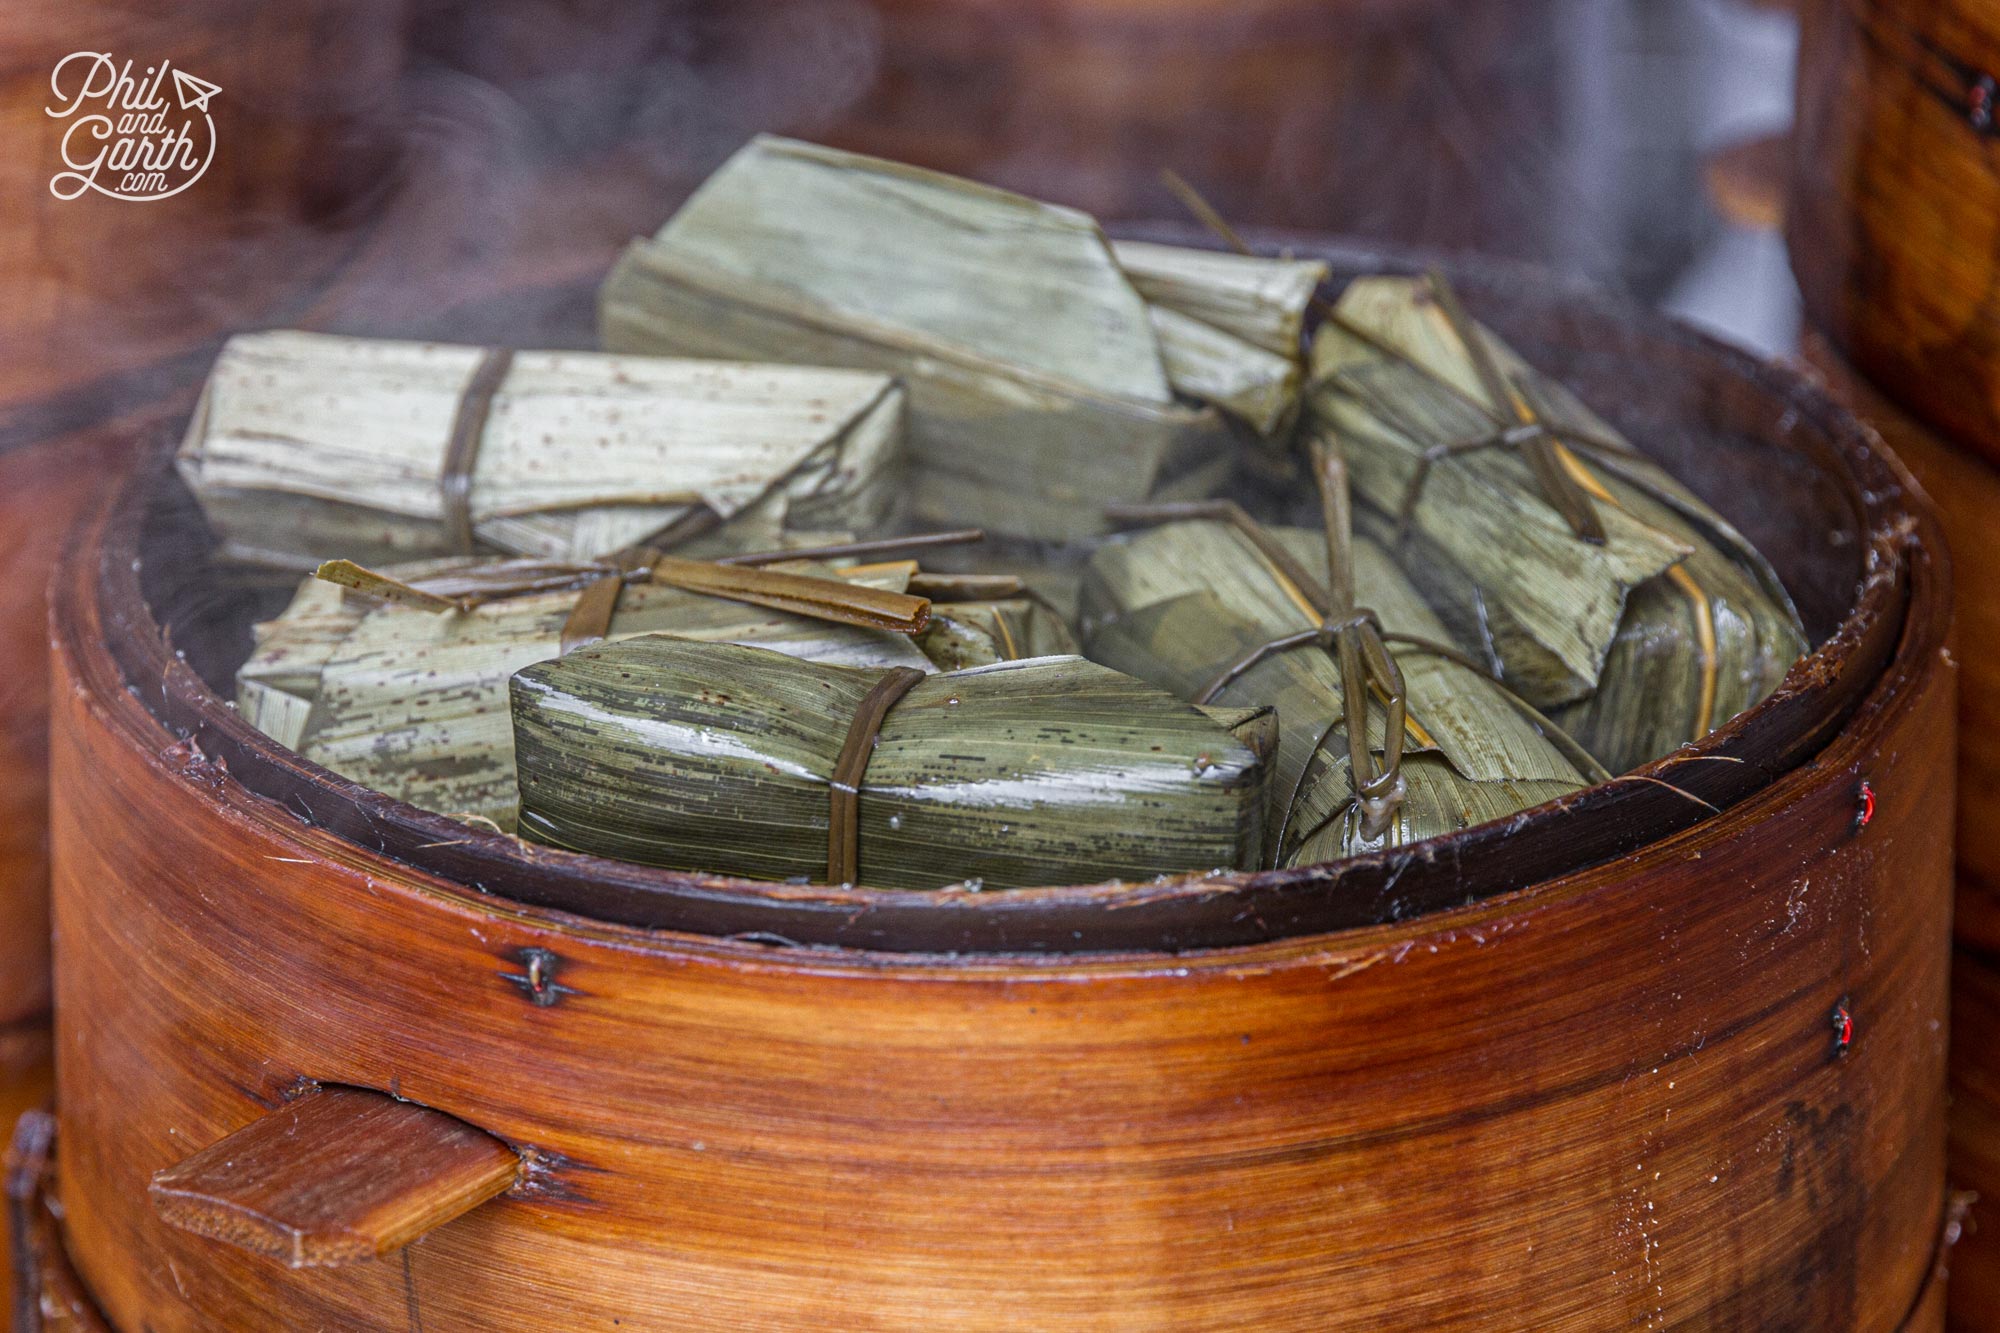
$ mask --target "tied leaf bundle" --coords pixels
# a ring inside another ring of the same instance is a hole
[[[1624,772],[1699,737],[1770,694],[1807,645],[1797,614],[1767,561],[1722,518],[1633,448],[1562,386],[1532,368],[1462,310],[1442,278],[1370,277],[1354,281],[1314,340],[1310,415],[1345,441],[1364,530],[1388,545],[1461,641],[1477,645],[1493,672],[1532,704],[1545,709],[1613,772]]]
[[[1223,417],[1270,436],[1294,419],[1301,380],[1299,324],[1325,266],[1150,245],[1111,245],[1088,215],[933,172],[765,135],[733,156],[655,236],[632,244],[600,292],[601,339],[608,349],[875,368],[898,375],[909,387],[913,504],[919,517],[977,514],[985,525],[1025,537],[1064,540],[1101,531],[1104,503],[1207,493],[1229,473],[1236,450]]]
[[[1195,709],[1148,685],[1080,658],[1043,658],[899,682],[879,671],[803,663],[766,651],[653,636],[588,649],[519,672],[511,684],[525,836],[554,845],[648,864],[774,880],[856,881],[882,888],[930,889],[956,882],[996,889],[1251,865],[1261,843],[1270,724],[1268,709]]]
[[[904,393],[884,375],[864,372],[546,351],[507,353],[472,347],[270,331],[233,337],[216,361],[177,457],[179,469],[233,559],[306,570],[334,553],[371,565],[478,552],[505,552],[568,560],[592,560],[648,541],[667,547],[701,538],[733,549],[774,544],[784,530],[873,528],[885,519],[897,497]]]
[[[518,796],[505,681],[517,670],[575,647],[579,613],[609,585],[601,571],[570,571],[571,587],[521,593],[441,612],[418,605],[369,603],[319,579],[308,580],[283,616],[258,628],[256,650],[239,674],[238,705],[254,726],[338,774],[421,807],[513,828]],[[589,632],[587,642],[666,632],[695,639],[754,644],[802,658],[869,668],[930,666],[905,633],[733,600],[711,582],[707,593],[653,582],[624,583],[601,631]],[[527,561],[394,571],[398,580],[421,594],[447,600],[475,591],[521,586],[560,573]],[[837,572],[814,562],[794,562],[769,571],[778,587],[834,583],[827,598],[871,605],[867,590],[901,595],[912,567],[902,562]],[[716,577],[731,574],[729,567],[706,565]]]
[[[1273,653],[1232,677],[1229,670],[1262,645],[1322,625],[1319,588],[1305,587],[1236,523],[1201,520],[1173,522],[1099,549],[1090,560],[1082,589],[1086,651],[1094,659],[1154,682],[1183,698],[1202,698],[1216,681],[1227,681],[1210,695],[1217,703],[1275,705],[1281,729],[1266,823],[1265,865],[1311,864],[1436,836],[1539,804],[1584,786],[1587,776],[1497,685],[1450,658],[1409,646],[1408,638],[1442,642],[1448,634],[1388,555],[1371,541],[1354,541],[1350,555],[1355,597],[1375,614],[1403,679],[1406,714],[1400,772],[1405,789],[1384,827],[1370,830],[1352,771],[1344,721],[1345,683],[1337,656],[1315,641]],[[1262,534],[1323,589],[1334,582],[1324,534],[1278,527]],[[1366,745],[1381,765],[1388,751],[1388,711],[1369,709]]]

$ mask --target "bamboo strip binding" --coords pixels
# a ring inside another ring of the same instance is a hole
[[[896,667],[887,672],[864,697],[853,718],[830,778],[830,817],[828,837],[828,883],[837,885],[855,883],[858,877],[858,840],[859,790],[881,728],[892,708],[917,684],[926,678],[926,673],[911,667]]]

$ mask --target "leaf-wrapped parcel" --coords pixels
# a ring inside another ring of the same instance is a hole
[[[1458,636],[1520,695],[1547,711],[1613,772],[1624,772],[1700,737],[1769,694],[1808,645],[1796,612],[1770,564],[1718,514],[1634,448],[1563,386],[1532,368],[1488,330],[1466,318],[1425,279],[1368,276],[1353,282],[1315,338],[1308,412],[1345,441],[1362,529],[1384,541]],[[1538,446],[1564,488],[1582,496],[1602,529],[1602,540],[1585,540],[1552,500],[1550,483],[1537,472],[1529,448]]]
[[[563,629],[581,594],[571,589],[510,597],[443,614],[406,606],[371,604],[325,582],[309,578],[283,616],[257,628],[257,646],[238,676],[238,707],[253,724],[306,757],[356,782],[438,813],[477,817],[511,830],[518,798],[506,683],[515,670],[561,654]],[[623,588],[606,639],[667,632],[697,639],[754,644],[797,657],[861,667],[931,666],[906,634],[834,623],[655,584],[637,583]],[[908,581],[908,566],[891,564],[852,573],[858,585],[899,591]],[[451,589],[450,572],[422,569],[397,572],[422,589]],[[831,577],[838,572],[811,562],[789,562],[777,570]]]
[[[1488,679],[1444,657],[1390,641],[1407,690],[1408,724],[1401,770],[1408,789],[1389,826],[1377,838],[1366,837],[1349,771],[1341,674],[1332,654],[1312,644],[1276,653],[1236,678],[1215,695],[1215,703],[1275,705],[1280,727],[1264,853],[1267,866],[1312,864],[1428,838],[1514,813],[1578,789],[1587,782],[1570,758]],[[1103,546],[1091,556],[1083,586],[1083,625],[1088,656],[1191,699],[1260,645],[1321,623],[1310,600],[1233,525],[1214,521],[1175,522]],[[1448,634],[1392,560],[1376,544],[1358,539],[1352,547],[1357,604],[1375,612],[1385,632],[1444,642]],[[1300,528],[1266,529],[1305,570],[1325,581],[1329,572],[1325,537]],[[1385,709],[1368,710],[1369,749],[1379,757],[1384,750]]]
[[[857,881],[879,888],[931,889],[962,881],[994,889],[1254,866],[1261,841],[1270,728],[1268,709],[1196,709],[1145,683],[1078,657],[1012,662],[924,678],[887,711],[856,789]],[[511,683],[525,838],[651,865],[772,880],[826,881],[834,832],[832,780],[858,710],[885,673],[799,661],[763,650],[651,636],[586,649],[518,672]]]
[[[1313,262],[1248,258],[1146,243],[1112,245],[1088,215],[946,175],[766,135],[737,152],[654,237],[633,242],[600,292],[601,342],[610,349],[866,367],[895,373],[909,386],[913,505],[919,518],[953,521],[970,515],[997,532],[1061,541],[1100,531],[1106,503],[1206,494],[1229,470],[1236,452],[1225,416],[1262,435],[1280,434],[1295,416],[1301,381],[1300,323],[1325,266]]]
[[[476,347],[278,331],[237,335],[223,346],[176,457],[179,469],[232,558],[300,570],[337,555],[371,566],[480,551],[587,561],[669,534],[729,533],[737,550],[772,545],[781,530],[875,528],[890,514],[899,494],[904,392],[885,375],[870,372],[557,351],[499,353]]]

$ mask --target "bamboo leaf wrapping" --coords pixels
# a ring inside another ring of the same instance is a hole
[[[1561,386],[1534,371],[1487,331],[1478,333],[1520,396],[1520,405],[1493,401],[1450,321],[1417,280],[1381,277],[1356,280],[1339,303],[1338,315],[1368,338],[1329,322],[1315,338],[1310,412],[1345,439],[1364,531],[1389,543],[1426,449],[1488,437],[1523,408],[1554,431],[1560,463],[1589,496],[1607,531],[1602,546],[1580,541],[1544,495],[1517,448],[1489,448],[1433,461],[1399,551],[1403,564],[1462,641],[1478,645],[1497,672],[1530,701],[1549,710],[1613,771],[1624,771],[1701,735],[1767,695],[1806,646],[1802,628],[1773,571],[1742,537],[1658,467],[1629,453],[1630,446]]]
[[[933,603],[930,625],[913,639],[917,646],[941,670],[949,671],[1013,660],[1078,653],[1078,646],[1067,625],[1048,606],[1027,596],[980,602]]]
[[[1348,811],[1353,788],[1346,767],[1340,672],[1329,653],[1308,646],[1274,655],[1222,690],[1217,702],[1274,704],[1281,729],[1264,844],[1267,864],[1306,864],[1430,837],[1535,805],[1585,785],[1574,765],[1486,679],[1447,659],[1390,644],[1406,681],[1411,725],[1403,768],[1410,792],[1385,835],[1371,843]],[[1090,560],[1083,587],[1083,625],[1088,655],[1189,698],[1260,643],[1319,623],[1310,605],[1237,529],[1225,523],[1201,521],[1169,524],[1100,548]],[[1443,641],[1448,633],[1386,553],[1364,539],[1353,544],[1358,601],[1378,613],[1385,630]],[[1328,575],[1324,536],[1297,529],[1273,529],[1273,534],[1310,574]],[[1383,752],[1383,713],[1369,710],[1370,750]],[[1314,756],[1321,732],[1334,723],[1328,744]],[[1280,825],[1288,825],[1286,845],[1278,846]]]
[[[1796,613],[1762,556],[1718,519],[1703,535],[1694,554],[1669,576],[1653,579],[1633,590],[1595,691],[1589,698],[1554,711],[1553,717],[1615,772],[1626,772],[1698,738],[1769,696],[1809,645]],[[1649,495],[1618,487],[1623,505],[1668,527],[1676,518]],[[1680,521],[1689,533],[1703,533],[1698,515]],[[1713,659],[1713,670],[1704,672],[1703,658]]]
[[[307,579],[278,618],[253,626],[253,650],[237,674],[237,708],[250,724],[289,748],[297,749],[318,691],[321,670],[367,612],[360,600],[346,598],[339,587],[316,579]]]
[[[976,513],[991,530],[1064,540],[1100,531],[1105,502],[1203,494],[1227,475],[1235,448],[1219,414],[1184,401],[1209,402],[1267,432],[1289,421],[1297,402],[1299,343],[1273,349],[1268,332],[1301,318],[1308,293],[1296,262],[1252,260],[1258,276],[1154,261],[1149,283],[1177,286],[1178,301],[1148,304],[1087,215],[936,173],[765,135],[728,161],[653,238],[633,243],[599,294],[601,339],[610,349],[872,367],[898,375],[910,389],[914,511],[925,520]]]
[[[845,312],[869,323],[918,329],[940,342],[1113,397],[1167,404],[1173,396],[1147,321],[1146,304],[1116,263],[1096,222],[1084,213],[943,174],[791,140],[761,135],[717,170],[661,229],[655,243],[696,266],[778,291],[815,309]]]
[[[704,511],[723,521],[743,545],[770,545],[781,529],[874,527],[886,517],[897,495],[903,391],[878,373],[565,352],[515,353],[485,412],[470,476],[468,504],[472,532],[483,548],[561,559],[589,559],[628,547]],[[487,354],[479,348],[280,331],[235,336],[218,356],[176,461],[232,557],[302,570],[336,554],[368,566],[455,553],[444,493],[446,457],[463,400]]]
[[[1113,256],[1136,288],[1151,305],[1174,310],[1267,351],[1296,361],[1300,354],[1305,313],[1318,287],[1328,279],[1328,266],[1318,261],[1271,259],[1148,242],[1113,241]]]
[[[1036,659],[929,677],[888,712],[867,767],[858,802],[859,881],[880,888],[930,889],[963,880],[996,889],[1252,865],[1262,836],[1269,726],[1265,710],[1230,710],[1217,716],[1176,701],[1158,689],[1082,658]],[[518,672],[512,684],[524,837],[652,865],[776,880],[824,880],[828,861],[829,781],[854,712],[882,673],[798,662],[769,652],[651,636],[585,650]]]
[[[1178,391],[1213,405],[1249,423],[1260,435],[1279,434],[1296,412],[1302,373],[1298,360],[1258,348],[1211,326],[1168,307],[1154,307],[1149,312],[1159,343],[1162,360]]]
[[[1408,569],[1464,641],[1481,644],[1513,687],[1542,708],[1577,699],[1593,690],[1631,587],[1665,571],[1691,551],[1670,534],[1613,511],[1602,546],[1581,542],[1540,494],[1525,464],[1509,450],[1495,448],[1440,462],[1430,469],[1412,517]],[[1364,278],[1352,283],[1337,309],[1419,363],[1415,366],[1382,353],[1331,324],[1323,325],[1314,341],[1312,410],[1344,437],[1357,500],[1381,514],[1397,515],[1426,450],[1435,445],[1476,440],[1494,433],[1491,405],[1441,319],[1426,317],[1436,306],[1415,304],[1416,283],[1400,279]],[[1444,388],[1417,366],[1430,368],[1451,382]]]
[[[518,800],[505,682],[516,669],[559,655],[561,630],[579,595],[572,591],[535,594],[491,602],[462,613],[438,614],[397,606],[326,605],[325,585],[310,580],[285,615],[261,628],[259,646],[239,676],[239,699],[249,720],[301,754],[355,781],[439,813],[477,816],[511,829]],[[609,639],[664,632],[697,638],[758,644],[801,657],[860,666],[930,666],[905,635],[821,621],[652,584],[625,587],[611,623]],[[908,574],[892,565],[856,577],[863,585],[899,591]],[[784,567],[802,573],[832,574],[822,566],[801,562]]]

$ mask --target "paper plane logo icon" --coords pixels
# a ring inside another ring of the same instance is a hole
[[[219,86],[189,74],[178,68],[173,68],[172,73],[181,109],[196,109],[207,113],[210,98],[221,91]]]

